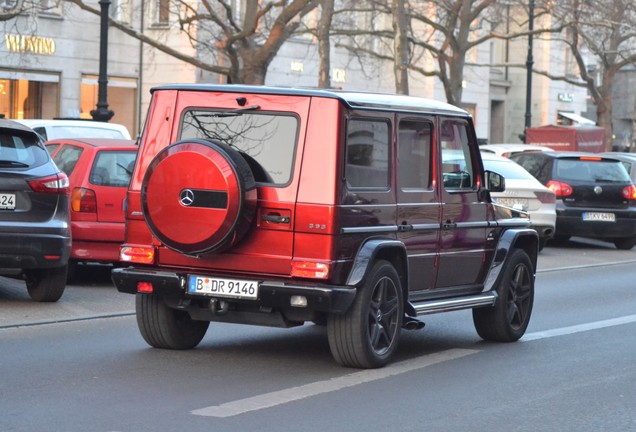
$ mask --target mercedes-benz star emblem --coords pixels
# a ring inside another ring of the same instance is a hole
[[[185,206],[189,206],[193,204],[194,200],[194,192],[190,189],[185,189],[181,191],[180,196],[180,203]]]
[[[595,194],[600,195],[603,191],[602,187],[598,186],[595,186],[594,189]]]

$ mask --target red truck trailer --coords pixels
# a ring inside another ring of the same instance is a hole
[[[549,125],[538,127],[526,129],[526,143],[545,146],[561,151],[584,151],[597,153],[605,150],[604,145],[604,136],[605,132],[604,128],[595,126],[568,126]]]

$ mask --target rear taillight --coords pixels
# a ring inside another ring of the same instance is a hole
[[[292,266],[291,276],[294,277],[310,278],[315,279],[328,279],[329,275],[329,265],[323,262],[303,261],[293,261]]]
[[[74,188],[72,192],[71,201],[71,208],[74,212],[93,213],[97,213],[97,204],[95,192],[93,190],[84,188]]]
[[[66,174],[61,172],[54,175],[40,178],[33,179],[28,181],[28,185],[32,188],[33,191],[41,193],[60,194],[70,194],[69,184],[69,180]]]
[[[154,263],[155,255],[155,249],[151,246],[147,247],[127,246],[122,246],[120,249],[120,261],[144,264],[150,264]]]
[[[556,197],[567,197],[573,193],[573,189],[569,184],[558,181],[552,180],[548,182],[547,187],[555,193]]]
[[[535,195],[540,202],[545,204],[554,203],[556,202],[556,194],[553,192],[538,192],[534,191]]]
[[[623,197],[629,200],[636,200],[636,186],[632,185],[630,185],[623,188],[622,193]]]

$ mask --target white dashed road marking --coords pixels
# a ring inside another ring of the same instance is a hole
[[[193,415],[216,417],[230,417],[252,411],[263,409],[338,390],[378,380],[423,368],[436,364],[460,358],[478,352],[477,350],[459,349],[452,349],[405,361],[394,363],[380,369],[365,370],[327,380],[312,383],[230,402],[216,406],[211,406],[191,411]]]
[[[214,417],[229,417],[276,406],[306,398],[386,378],[474,354],[480,352],[477,350],[463,349],[452,349],[392,364],[380,369],[365,370],[324,381],[317,382],[234,401],[215,406],[211,406],[191,411],[194,415]],[[636,322],[636,314],[622,317],[577,325],[526,334],[520,341],[525,342],[567,335]]]

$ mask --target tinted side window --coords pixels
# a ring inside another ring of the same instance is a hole
[[[443,184],[446,189],[472,189],[475,183],[474,174],[470,153],[468,126],[465,122],[458,120],[443,120],[441,127],[441,135],[440,139],[441,145]]]
[[[551,174],[549,171],[550,163],[550,159],[537,154],[521,154],[511,157],[511,159],[520,165],[532,175],[543,183],[547,183],[551,178]]]
[[[104,186],[123,187],[127,187],[129,184],[136,156],[136,151],[100,151],[96,157],[89,176],[89,180],[92,184]]]
[[[70,176],[74,169],[83,151],[83,148],[75,146],[69,145],[64,145],[60,150],[54,157],[54,161],[60,170]]]
[[[345,177],[350,188],[379,188],[384,189],[389,187],[390,126],[388,122],[379,120],[359,119],[353,119],[348,122],[346,144],[346,158]]]
[[[418,190],[429,189],[431,185],[431,148],[433,125],[428,122],[407,120],[409,121],[400,121],[398,135],[398,185],[403,190]]]

